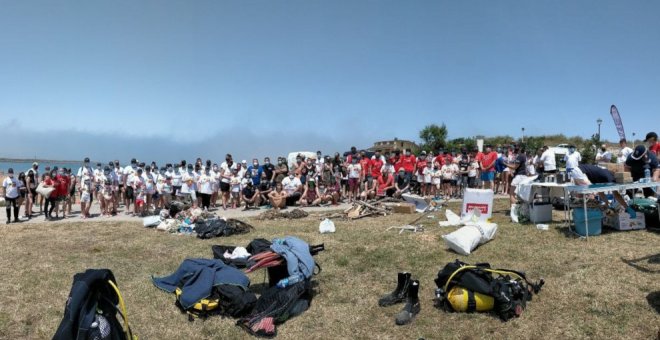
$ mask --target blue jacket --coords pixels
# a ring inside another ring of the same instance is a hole
[[[195,258],[197,259],[186,259],[174,273],[166,277],[159,278],[151,277],[155,286],[172,294],[179,286],[182,291],[179,301],[184,309],[188,309],[202,299],[207,298],[212,295],[213,287],[219,285],[226,284],[238,286],[247,291],[250,284],[248,277],[241,271],[225,264],[220,260]]]
[[[296,237],[288,236],[284,238],[274,240],[270,250],[272,250],[281,256],[286,260],[288,272],[290,276],[301,276],[306,279],[311,277],[313,274],[315,263],[309,249],[309,245],[305,242]]]

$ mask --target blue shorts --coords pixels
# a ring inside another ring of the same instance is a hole
[[[481,180],[484,181],[494,181],[494,172],[482,172],[481,176]]]

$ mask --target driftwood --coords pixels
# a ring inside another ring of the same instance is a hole
[[[353,220],[360,219],[365,217],[374,216],[386,216],[390,214],[390,208],[386,206],[382,205],[378,202],[374,202],[354,201],[351,207],[346,209],[340,213],[336,213],[321,215],[320,219],[330,218],[328,219],[346,219]]]

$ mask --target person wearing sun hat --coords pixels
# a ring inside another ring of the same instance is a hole
[[[645,177],[645,170],[647,169],[650,171],[651,177],[654,182],[658,182],[660,179],[660,169],[658,165],[658,160],[655,153],[648,150],[645,145],[638,145],[634,150],[632,154],[629,155],[625,163],[627,169],[630,171],[633,181],[638,181]],[[646,197],[653,196],[653,190],[649,188],[644,188],[644,195]]]

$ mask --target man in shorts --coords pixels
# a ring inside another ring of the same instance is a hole
[[[485,151],[481,157],[480,161],[481,177],[481,187],[482,189],[486,188],[490,189],[494,189],[495,169],[495,164],[498,158],[498,154],[492,150],[492,145],[488,144]]]

